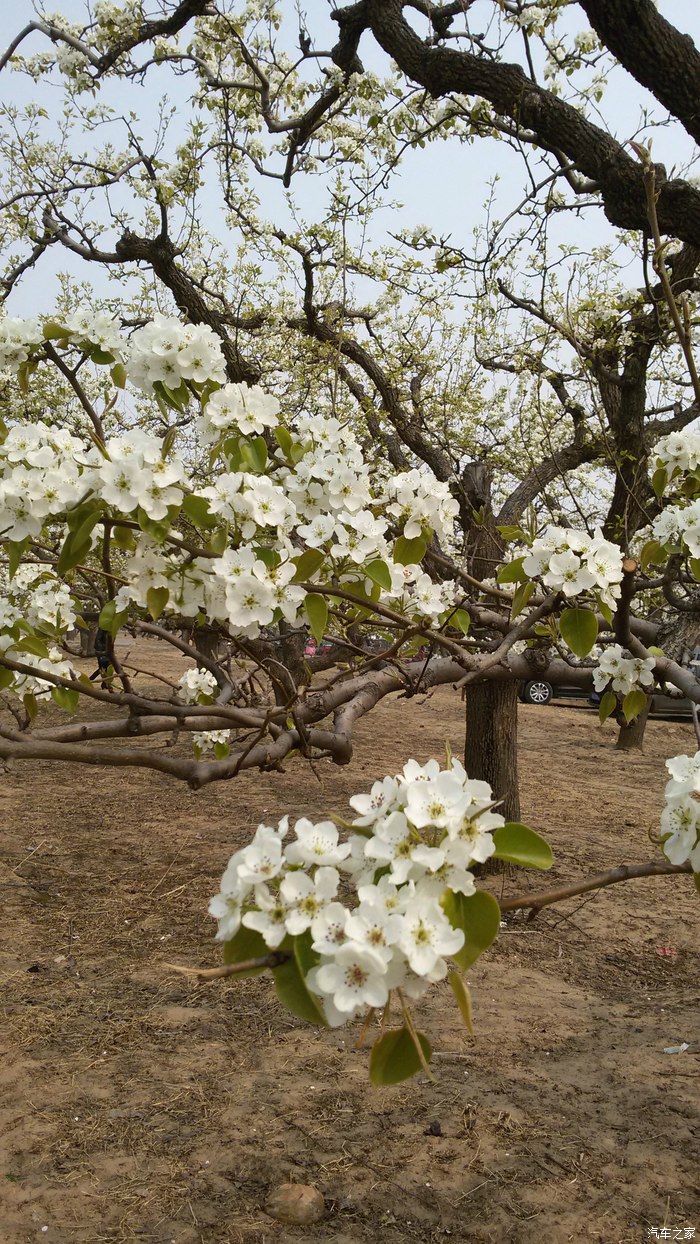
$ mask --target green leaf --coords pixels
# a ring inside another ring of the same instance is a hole
[[[153,520],[140,506],[136,512],[136,518],[139,526],[144,533],[152,537],[157,543],[162,544],[168,535],[171,527],[171,522],[169,517],[162,520]]]
[[[287,459],[291,459],[291,453],[293,442],[292,436],[286,428],[280,425],[275,428],[273,434],[282,452]]]
[[[396,1084],[410,1078],[422,1069],[422,1064],[411,1034],[405,1026],[400,1029],[386,1033],[375,1042],[370,1055],[369,1069],[370,1081],[375,1086]],[[422,1034],[418,1033],[418,1038],[426,1062],[430,1062],[432,1051],[428,1039]]]
[[[471,1000],[471,996],[468,987],[459,972],[451,968],[448,974],[448,981],[452,989],[454,994],[467,1031],[473,1036],[474,1034]]]
[[[612,611],[609,605],[605,602],[599,601],[599,607],[600,611],[608,625],[611,627],[613,618]]]
[[[29,393],[29,378],[36,370],[38,366],[38,360],[34,358],[30,357],[21,364],[17,373],[17,377],[19,388],[23,395],[27,396]]]
[[[696,581],[700,581],[700,559],[696,558],[689,558],[689,566],[691,573]]]
[[[608,690],[603,695],[600,701],[599,708],[599,720],[602,725],[607,719],[616,710],[617,704],[617,695],[612,691]]]
[[[51,689],[51,698],[59,707],[68,712],[74,713],[78,706],[80,697],[78,692],[65,687],[56,686]]]
[[[161,446],[161,457],[163,461],[166,461],[168,456],[174,445],[177,439],[178,433],[178,427],[171,427],[164,435]]]
[[[49,655],[47,643],[35,635],[29,634],[15,644],[15,648],[20,651],[37,657],[43,659],[47,659]]]
[[[115,387],[122,389],[126,387],[127,374],[125,366],[121,363],[117,361],[111,369],[110,374]]]
[[[310,955],[310,942],[304,941],[302,937],[286,937],[279,950],[292,952],[289,960],[273,970],[276,991],[279,999],[288,1010],[298,1018],[317,1025],[328,1026],[319,1001],[308,989],[305,978],[308,971],[319,960],[316,955],[312,961]]]
[[[559,623],[561,636],[575,655],[582,658],[589,654],[596,641],[598,634],[598,624],[595,615],[589,609],[575,608],[569,608],[562,611]]]
[[[124,551],[133,551],[136,546],[135,538],[133,532],[129,527],[117,523],[112,529],[111,537],[113,542],[116,547]]]
[[[264,546],[254,546],[253,551],[257,559],[263,562],[264,565],[269,568],[274,568],[280,564],[281,558],[279,553],[275,549]]]
[[[241,443],[241,453],[244,465],[246,465],[255,473],[260,473],[264,472],[267,462],[267,448],[265,440],[262,436],[258,436],[252,440],[245,439]]]
[[[154,621],[157,621],[164,609],[169,599],[169,588],[161,586],[156,588],[149,588],[147,592],[146,602],[148,611]]]
[[[92,510],[85,515],[80,523],[75,529],[74,535],[76,545],[81,546],[86,545],[90,546],[92,531],[102,517],[101,509],[97,508]]]
[[[507,543],[515,541],[521,542],[524,538],[525,534],[522,528],[516,525],[505,525],[503,526],[498,526],[497,530],[502,537]]]
[[[9,566],[9,579],[13,578],[31,541],[31,537],[27,537],[23,540],[18,542],[14,541],[8,541],[7,545]]]
[[[209,529],[217,525],[218,519],[212,515],[209,507],[209,503],[206,498],[193,495],[187,495],[183,502],[182,509],[185,515],[194,523],[199,527]]]
[[[14,683],[15,677],[15,672],[5,667],[0,667],[0,690],[3,690],[9,687]]]
[[[228,527],[220,527],[214,532],[209,539],[208,546],[210,551],[217,556],[221,556],[227,547],[229,539]]]
[[[449,620],[451,625],[462,632],[462,634],[467,635],[469,631],[471,620],[469,613],[464,609],[457,609],[450,615]]]
[[[234,937],[224,942],[223,955],[225,964],[234,964],[265,957],[271,953],[260,932],[241,926]],[[268,969],[263,967],[249,970],[236,975],[238,979],[243,979],[261,974]]]
[[[227,758],[230,753],[230,748],[228,744],[224,742],[216,742],[214,745],[214,755],[217,760],[222,760]]]
[[[61,548],[56,566],[57,572],[59,576],[63,576],[83,559],[84,547],[76,545],[75,533],[69,532]]]
[[[461,970],[466,971],[493,942],[498,934],[500,926],[500,908],[495,898],[485,891],[479,891],[467,897],[459,893],[447,890],[442,896],[441,903],[447,917],[453,927],[464,930],[465,940],[463,947],[451,957]]]
[[[67,341],[70,335],[70,333],[66,326],[59,323],[53,320],[49,320],[44,323],[42,330],[44,339],[48,341],[57,340]]]
[[[498,585],[524,582],[529,577],[524,573],[523,564],[526,557],[522,556],[506,564],[499,567],[496,577]]]
[[[651,484],[656,497],[660,499],[664,492],[667,482],[667,472],[665,467],[659,467],[652,475]]]
[[[511,618],[515,619],[526,607],[535,590],[535,583],[531,581],[527,581],[518,585],[513,595],[513,600],[511,610]]]
[[[408,539],[401,535],[396,541],[393,551],[393,559],[397,564],[404,565],[421,564],[427,549],[427,541],[422,537]]]
[[[211,461],[215,460],[220,448],[223,448],[223,453],[230,471],[235,472],[239,471],[243,465],[242,458],[242,438],[235,436],[229,436],[224,439],[221,446],[215,446],[211,455]]]
[[[176,390],[172,389],[160,381],[155,381],[153,387],[156,394],[161,394],[168,406],[182,414],[188,408],[191,396],[188,388],[184,381]]]
[[[36,697],[32,693],[28,693],[23,696],[23,705],[28,718],[31,722],[36,718],[38,711],[38,705]]]
[[[636,689],[629,692],[624,698],[622,704],[622,711],[627,725],[644,710],[647,702],[647,696],[645,692],[640,689]]]
[[[114,354],[96,345],[91,347],[87,351],[90,359],[97,365],[107,365],[115,363]]]
[[[509,822],[493,831],[493,839],[497,849],[492,858],[502,860],[522,866],[546,870],[552,866],[554,856],[550,846],[541,836],[525,825],[515,822]]]
[[[309,579],[313,576],[323,563],[325,559],[325,554],[319,549],[310,548],[306,550],[299,556],[293,559],[297,568],[292,580],[293,583],[303,582]]]
[[[127,616],[127,611],[122,611],[118,612],[114,600],[108,600],[100,612],[98,620],[98,627],[108,632],[114,638]]]
[[[388,566],[383,560],[377,559],[364,566],[364,571],[372,581],[385,590],[389,591],[392,585],[391,576]]]
[[[658,540],[649,540],[643,547],[640,556],[640,565],[642,572],[646,572],[650,565],[663,565],[666,560],[666,554],[663,547]]]
[[[317,643],[321,642],[325,634],[328,618],[328,604],[325,598],[315,593],[308,593],[305,599],[305,609],[312,634]]]

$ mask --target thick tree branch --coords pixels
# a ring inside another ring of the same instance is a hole
[[[653,0],[579,0],[580,5],[604,45],[639,83],[647,88],[683,125],[696,142],[700,143],[700,53],[690,37],[682,33],[662,16]]]
[[[364,0],[364,18],[380,44],[410,80],[426,88],[435,98],[452,94],[476,96],[487,100],[498,113],[533,131],[542,147],[552,152],[563,152],[581,173],[597,184],[608,220],[615,226],[643,231],[648,227],[642,169],[615,138],[595,125],[570,104],[533,82],[517,64],[500,63],[463,50],[428,46],[412,29],[403,16],[404,0]],[[663,165],[656,166],[659,223],[662,231],[695,244],[700,243],[700,191],[681,179],[669,180]]]

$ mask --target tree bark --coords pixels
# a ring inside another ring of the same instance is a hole
[[[434,99],[453,94],[486,99],[500,116],[510,117],[518,127],[535,135],[538,145],[546,150],[564,153],[578,172],[593,182],[609,222],[624,229],[646,230],[649,224],[641,163],[610,134],[594,124],[568,102],[530,80],[520,65],[501,62],[454,47],[432,46],[413,30],[403,15],[405,0],[367,0],[335,15],[343,34],[358,36],[368,24],[379,44],[410,80],[426,89]],[[626,40],[625,64],[634,62],[639,80],[653,89],[692,134],[697,118],[697,107],[687,108],[696,78],[696,58],[691,54],[692,42],[666,23],[651,22],[648,2],[634,6],[641,21],[630,23],[622,2],[581,0],[594,26],[603,30],[602,8],[610,10],[605,27],[605,43],[617,47],[619,38]],[[697,246],[700,242],[700,194],[689,182],[676,178],[670,179],[663,165],[655,165],[658,190],[657,210],[662,231]],[[649,30],[673,41],[663,54],[661,71],[652,77],[649,67]],[[687,70],[690,75],[687,85],[673,93],[671,87]],[[680,66],[672,77],[666,72],[669,60]],[[682,61],[676,61],[676,50],[682,48]]]
[[[628,726],[623,717],[620,721],[620,728],[616,745],[617,750],[643,750],[643,742],[645,729],[649,714],[651,701],[648,697],[646,707]]]
[[[487,781],[491,786],[495,799],[504,799],[498,809],[508,821],[520,821],[520,813],[517,756],[517,683],[513,681],[476,683],[466,690],[466,720],[465,765],[470,778]]]
[[[187,635],[196,649],[204,656],[211,660],[218,661],[221,654],[221,638],[220,633],[215,627],[203,626],[196,626],[191,633],[191,637]]]
[[[97,630],[97,624],[90,624],[85,630],[81,627],[78,631],[79,641],[79,655],[85,658],[95,656],[95,641]]]
[[[490,782],[495,797],[505,800],[501,809],[508,820],[520,820],[520,808],[517,763],[517,681],[471,684],[466,691],[466,713],[465,766],[469,777]],[[465,465],[462,474],[462,485],[464,500],[462,519],[466,540],[466,560],[470,572],[479,579],[494,576],[503,556],[504,542],[497,528],[492,506],[492,483],[490,469],[485,462],[475,461]]]

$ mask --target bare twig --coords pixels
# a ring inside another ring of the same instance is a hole
[[[541,891],[500,901],[501,911],[530,910],[532,914],[531,919],[542,908],[589,891],[601,889],[619,882],[646,877],[677,874],[689,874],[693,871],[689,862],[679,865],[672,865],[666,862],[654,861],[646,864],[636,865],[621,865],[615,868],[549,891]]]

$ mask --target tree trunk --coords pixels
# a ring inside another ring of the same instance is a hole
[[[517,726],[518,684],[514,681],[469,685],[466,691],[466,724],[465,767],[470,777],[488,781],[496,797],[505,801],[498,809],[510,820],[520,820],[520,810],[517,765]],[[462,483],[467,503],[461,515],[466,539],[466,555],[469,572],[479,579],[494,576],[503,557],[504,541],[497,528],[492,506],[492,485],[490,469],[486,463],[478,461],[464,465]]]
[[[466,721],[465,766],[469,777],[489,782],[495,799],[503,799],[497,810],[509,821],[520,821],[520,809],[517,760],[517,716],[518,690],[516,681],[502,682],[498,681],[471,685],[466,690]]]
[[[89,624],[84,630],[82,627],[78,629],[79,643],[79,655],[84,658],[95,656],[95,642],[97,631],[97,624]]]
[[[622,750],[643,750],[643,742],[645,729],[652,701],[648,697],[646,706],[642,711],[629,725],[624,721],[624,717],[618,719],[620,726],[616,748]]]
[[[212,660],[218,661],[221,654],[221,637],[217,628],[206,626],[196,626],[188,637],[200,654]]]

